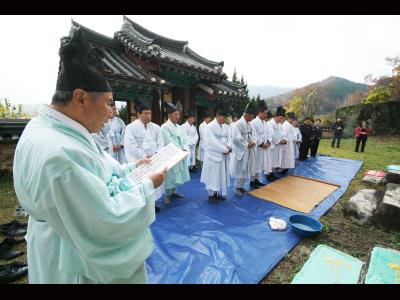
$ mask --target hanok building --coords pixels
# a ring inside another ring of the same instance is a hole
[[[152,116],[153,122],[160,124],[167,120],[161,100],[173,103],[179,107],[185,115],[189,110],[196,112],[199,120],[203,118],[205,111],[213,112],[213,108],[218,101],[226,101],[232,104],[246,102],[245,86],[228,81],[227,76],[223,71],[224,62],[217,62],[209,60],[196,53],[188,47],[188,42],[175,40],[161,36],[146,29],[124,16],[121,30],[116,32],[113,38],[105,36],[72,21],[72,26],[81,28],[84,32],[85,39],[103,55],[107,76],[114,93],[114,100],[127,102],[127,123],[132,122],[136,118],[135,105],[135,99],[146,98],[153,101]],[[63,42],[68,38],[61,38]]]

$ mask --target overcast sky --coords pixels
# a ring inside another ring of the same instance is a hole
[[[300,87],[326,78],[332,75],[363,83],[367,74],[379,75],[390,74],[392,68],[384,62],[386,57],[400,54],[400,16],[174,16],[128,15],[132,20],[152,31],[173,39],[189,41],[189,47],[201,55],[211,60],[225,62],[224,71],[230,78],[236,66],[239,76],[243,73],[249,85],[269,85],[285,87]],[[58,53],[60,37],[68,34],[73,19],[82,25],[110,37],[122,27],[122,16],[78,16],[0,16],[0,97],[7,97],[14,103],[30,104],[49,103],[55,88],[59,59]]]

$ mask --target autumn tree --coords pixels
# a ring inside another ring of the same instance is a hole
[[[29,118],[32,117],[25,113],[23,113],[23,105],[21,104],[16,105],[12,105],[10,101],[6,98],[5,97],[4,102],[0,100],[0,118],[6,118],[10,119],[21,118]]]
[[[289,107],[287,108],[288,112],[294,112],[298,117],[303,118],[308,117],[306,116],[313,117],[316,115],[318,107],[319,99],[317,96],[318,95],[316,91],[312,89],[306,96],[302,96],[296,95],[291,99],[289,103]]]
[[[367,97],[363,103],[378,102],[385,101],[392,98],[396,100],[400,100],[400,55],[395,57],[386,57],[386,63],[392,66],[392,76],[388,76],[374,77],[370,74],[365,77],[366,82],[375,85],[370,91]]]

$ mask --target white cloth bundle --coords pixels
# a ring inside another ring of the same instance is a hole
[[[285,230],[287,225],[286,221],[282,219],[278,219],[273,217],[270,217],[269,220],[269,224],[273,230]]]

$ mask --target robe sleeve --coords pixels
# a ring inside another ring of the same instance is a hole
[[[239,149],[243,151],[245,151],[247,147],[248,143],[242,136],[239,129],[240,124],[239,123],[235,126],[233,127],[232,140],[233,144]]]
[[[161,131],[161,130],[159,127],[155,129],[157,132],[156,137],[157,135],[156,140],[157,146],[156,153],[160,151],[163,148],[165,144],[164,145],[164,141]]]
[[[198,134],[197,129],[194,125],[194,134],[195,132],[194,139],[194,145],[196,145],[199,139],[199,135]]]
[[[37,204],[43,218],[60,237],[76,250],[82,260],[82,273],[90,279],[102,282],[108,282],[120,278],[128,278],[141,266],[146,258],[152,253],[152,240],[148,227],[155,219],[154,201],[152,195],[154,191],[153,182],[149,179],[144,179],[141,184],[135,185],[129,189],[111,197],[108,191],[107,186],[98,176],[72,161],[65,160],[60,164],[58,159],[57,165],[62,166],[47,184],[43,188],[41,199],[47,199]],[[62,269],[70,266],[61,266]]]
[[[209,126],[211,127],[206,127],[206,138],[208,142],[207,144],[207,148],[205,149],[212,151],[220,153],[226,153],[228,149],[222,144],[219,142],[213,133],[213,127]]]
[[[270,142],[275,145],[279,144],[280,140],[280,135],[278,138],[278,133],[277,135],[271,123],[268,123],[268,127],[270,139],[271,139]]]
[[[168,125],[165,125],[161,127],[161,131],[163,140],[164,140],[164,144],[165,146],[169,144],[170,143],[174,143],[172,144],[176,145],[176,141],[173,138]]]
[[[130,162],[135,160],[138,158],[142,158],[146,157],[146,153],[144,152],[135,138],[133,131],[136,129],[132,126],[131,126],[126,129],[124,140],[125,152],[126,159]]]
[[[122,119],[119,118],[118,120],[120,125],[120,131],[121,141],[121,145],[124,146],[124,138],[125,134],[126,126]]]
[[[102,150],[107,151],[108,149],[108,142],[104,134],[105,133],[101,131],[98,133],[96,133],[92,135],[95,141],[99,146]]]
[[[182,146],[183,150],[188,151],[189,151],[189,146],[187,138],[187,136],[183,131],[181,128],[180,133],[181,131]]]
[[[263,137],[263,133],[259,131],[259,128],[255,122],[251,122],[252,132],[253,130],[253,135],[256,140],[257,147],[264,143]]]

